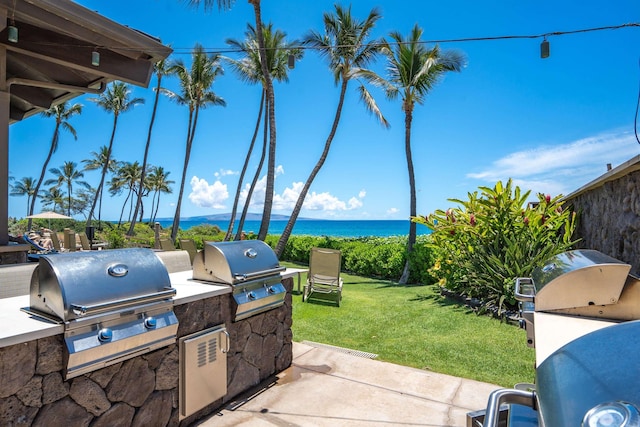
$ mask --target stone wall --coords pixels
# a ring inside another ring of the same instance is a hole
[[[567,205],[578,214],[577,237],[582,240],[576,245],[580,248],[594,249],[631,265],[631,272],[640,273],[640,171],[634,171],[616,179],[608,181],[602,185],[588,190],[567,198]]]
[[[178,416],[178,392],[179,352],[177,344],[65,381],[63,379],[63,352],[64,344],[62,334],[0,349],[0,426],[81,426],[102,427],[123,426],[158,427],[187,425],[200,418],[211,413],[238,394],[257,385],[263,380],[289,367],[292,360],[291,305],[291,293],[293,278],[283,280],[288,295],[283,306],[235,323],[231,321],[233,299],[230,294],[175,306],[175,312],[179,321],[178,338],[225,323],[231,339],[227,368],[228,391],[226,396],[181,422]]]

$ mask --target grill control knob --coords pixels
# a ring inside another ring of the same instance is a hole
[[[254,292],[249,292],[248,295],[247,294],[249,300],[255,300],[257,298]]]
[[[152,329],[156,328],[157,322],[156,318],[152,317],[147,317],[146,319],[145,317],[144,324],[145,328],[150,329]]]
[[[108,342],[112,340],[113,334],[112,330],[108,328],[102,328],[98,333],[98,340],[101,342]]]
[[[277,291],[272,287],[274,286],[268,286],[267,288],[267,292],[270,294],[273,294]]]

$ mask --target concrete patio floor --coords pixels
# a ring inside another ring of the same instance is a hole
[[[278,375],[276,380],[249,396],[240,396],[221,410],[196,424],[202,427],[261,426],[378,426],[448,426],[465,427],[467,412],[485,408],[489,394],[499,386],[369,359],[326,348],[294,343],[292,366]]]

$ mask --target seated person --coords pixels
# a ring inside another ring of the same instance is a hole
[[[50,237],[46,237],[40,236],[38,233],[32,232],[29,234],[29,238],[35,242],[42,247],[49,251],[54,249],[53,247],[53,243]]]

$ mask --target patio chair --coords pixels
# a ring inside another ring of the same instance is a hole
[[[197,253],[197,248],[194,241],[191,239],[179,239],[178,243],[181,249],[187,251],[189,254],[191,264],[193,264],[193,261]]]
[[[176,250],[176,248],[174,244],[171,239],[167,238],[161,238],[160,241],[160,248],[165,251],[172,250]]]
[[[60,240],[57,233],[55,231],[50,233],[50,236],[55,250],[59,252],[63,252],[64,250],[62,247]]]
[[[81,246],[81,250],[90,250],[92,249],[91,244],[89,241],[88,237],[85,232],[79,232],[78,235],[80,240]]]
[[[330,297],[335,297],[338,307],[340,306],[342,297],[342,289],[343,281],[340,277],[341,263],[341,252],[338,250],[322,248],[311,248],[308,277],[306,285],[304,287],[302,301],[307,301],[314,293],[326,295]]]

